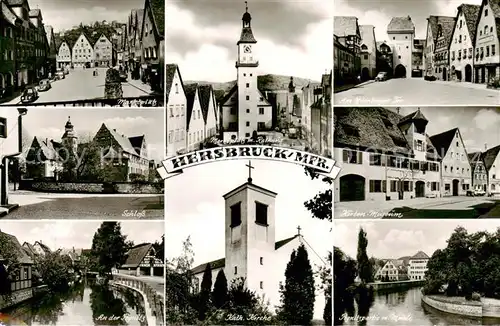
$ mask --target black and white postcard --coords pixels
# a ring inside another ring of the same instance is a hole
[[[344,106],[397,105],[500,105],[500,53],[499,44],[500,30],[497,22],[500,9],[497,1],[470,0],[465,2],[441,0],[431,1],[372,1],[334,0],[334,38],[335,104]]]
[[[499,219],[479,220],[465,219],[429,220],[335,221],[334,240],[334,315],[335,325],[498,325],[500,321],[499,307],[500,302],[495,280],[498,274],[497,251],[491,250],[500,244],[499,231],[500,223]]]
[[[0,37],[2,41],[2,52],[0,60],[0,105],[59,106],[111,106],[126,107],[149,106],[163,106],[164,99],[165,7],[165,0],[125,0],[121,1],[107,0],[96,2],[80,0],[69,1],[55,0],[31,0],[21,1],[10,0],[2,2],[0,18]]]
[[[279,162],[234,160],[189,168],[181,174],[167,180],[166,185],[167,293],[166,309],[168,324],[195,324],[202,321],[208,324],[240,324],[257,323],[261,325],[274,325],[279,323],[303,325],[312,322],[319,325],[331,323],[331,266],[332,262],[331,185],[320,179],[311,179],[301,166]],[[186,298],[182,293],[189,293]]]
[[[369,107],[334,107],[334,158],[341,169],[338,177],[334,182],[334,218],[473,218],[500,217],[500,112],[498,108],[488,107],[405,107],[398,108]]]
[[[172,1],[167,6],[167,63],[166,67],[167,135],[167,156],[173,156],[202,148],[236,144],[272,144],[316,153],[325,156],[331,156],[332,48],[330,44],[332,27],[332,5],[327,1],[211,1]],[[276,12],[287,12],[277,16]]]
[[[165,297],[164,258],[164,221],[21,221],[6,221],[1,224],[0,237],[0,324],[5,325],[123,325],[143,326],[163,324],[164,318],[163,302]]]
[[[165,111],[158,109],[115,109],[111,111],[99,109],[71,109],[4,108],[2,114],[0,142],[2,154],[1,195],[1,216],[11,219],[105,219],[109,218],[132,219],[154,218],[164,219],[164,182],[156,170],[164,156],[164,131],[162,123]]]

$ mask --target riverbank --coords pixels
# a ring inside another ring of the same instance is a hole
[[[373,291],[376,292],[388,292],[399,291],[416,287],[420,287],[424,285],[425,281],[423,280],[407,280],[403,281],[383,282],[375,282],[366,284],[371,287],[372,287]]]
[[[422,302],[431,307],[440,311],[452,314],[455,314],[469,317],[488,318],[500,318],[500,300],[488,298],[483,298],[479,301],[466,300],[462,297],[449,297],[437,295],[422,295]]]

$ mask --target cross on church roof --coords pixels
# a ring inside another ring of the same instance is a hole
[[[300,235],[301,227],[299,226],[298,225],[297,230],[298,231],[297,235]]]
[[[249,173],[248,182],[251,183],[252,181],[251,174],[251,170],[255,168],[255,166],[254,168],[251,164],[251,161],[248,161],[250,162],[246,165],[244,166],[247,166],[249,169]]]

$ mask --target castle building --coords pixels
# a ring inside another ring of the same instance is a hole
[[[225,232],[225,257],[202,264],[192,269],[194,277],[195,290],[199,292],[206,266],[209,263],[212,271],[212,280],[215,280],[219,271],[223,270],[229,285],[233,280],[244,278],[248,289],[254,291],[267,302],[269,300],[271,310],[280,303],[279,285],[285,282],[284,274],[292,252],[298,248],[301,244],[305,245],[313,271],[320,265],[325,265],[309,246],[304,237],[300,232],[300,226],[297,234],[288,238],[279,241],[275,239],[276,226],[275,205],[275,199],[278,194],[255,184],[250,176],[246,182],[223,195],[225,208],[224,228]],[[325,302],[324,292],[317,289],[314,307],[314,319],[322,319]],[[315,284],[319,284],[319,279],[315,275]]]
[[[258,88],[257,77],[257,68],[259,64],[257,57],[254,51],[257,42],[253,34],[251,26],[251,17],[247,7],[242,19],[242,28],[240,40],[237,42],[238,50],[238,57],[236,62],[237,76],[237,83],[222,101],[222,126],[223,140],[226,141],[233,139],[249,139],[255,132],[262,131],[267,131],[272,129],[272,107],[263,94]]]
[[[394,70],[393,75],[396,78],[405,78],[410,76],[412,69],[412,57],[415,34],[415,28],[410,16],[405,17],[393,17],[388,25],[387,30],[389,41],[392,47],[393,63]]]

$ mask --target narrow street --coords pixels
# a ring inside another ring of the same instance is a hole
[[[69,74],[65,75],[64,79],[51,82],[51,89],[43,92],[38,92],[39,96],[35,103],[67,101],[92,99],[104,97],[106,68],[92,68],[90,69],[76,68],[69,71]],[[122,82],[123,93],[123,97],[133,97],[146,96],[151,94],[150,86],[143,83],[139,80],[131,80],[130,75],[126,82]],[[21,95],[13,100],[1,105],[17,105],[21,104]],[[98,70],[98,76],[93,76],[94,70]]]
[[[438,81],[426,81],[421,78],[404,78],[402,79],[392,79],[381,82],[372,82],[338,93],[334,94],[334,103],[338,106],[387,105],[398,105],[402,106],[407,105],[496,105],[500,104],[500,90],[487,89],[485,85],[466,83],[462,83]]]
[[[86,194],[65,194],[43,193],[24,191],[12,191],[9,195],[9,203],[14,204],[19,204],[18,208],[7,215],[2,219],[82,219],[113,218],[122,220],[131,219],[164,219],[164,200],[163,195],[148,195],[128,194],[122,195]]]

